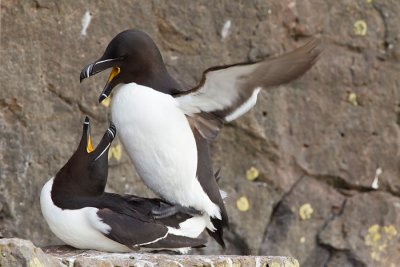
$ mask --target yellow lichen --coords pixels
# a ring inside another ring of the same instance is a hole
[[[365,36],[367,33],[367,23],[363,20],[359,20],[354,23],[353,28],[354,34],[360,36]]]
[[[357,96],[356,93],[352,92],[353,93],[350,93],[348,97],[348,101],[355,106],[358,106]]]
[[[375,225],[370,226],[368,230],[368,234],[365,238],[365,242],[367,245],[371,245],[371,246],[381,239],[381,234],[379,233],[380,229],[380,226],[377,224],[373,224]]]
[[[299,215],[301,219],[301,220],[305,220],[310,219],[314,210],[313,209],[310,203],[304,203],[299,209]]]
[[[368,228],[368,233],[372,234],[377,233],[378,233],[380,229],[380,225],[376,224],[373,225]]]
[[[390,226],[384,226],[383,229],[386,234],[388,234],[389,238],[391,239],[398,234],[397,230],[396,229],[393,225],[388,225]]]
[[[305,243],[306,239],[304,236],[300,238],[300,243]]]
[[[249,202],[247,198],[248,197],[243,196],[241,197],[237,200],[236,205],[239,211],[240,211],[244,212],[249,210],[250,206]]]
[[[394,225],[382,226],[377,224],[373,224],[367,229],[367,234],[364,238],[364,242],[366,246],[370,248],[370,257],[374,260],[386,264],[387,262],[386,254],[388,254],[387,249],[391,247],[390,245],[393,238],[397,236],[397,230]]]
[[[253,181],[259,177],[259,171],[258,169],[254,167],[250,167],[246,172],[246,176],[247,180],[252,181]]]
[[[120,144],[118,144],[114,146],[109,149],[108,158],[109,160],[113,158],[114,158],[119,161],[121,159],[122,155],[122,148]]]
[[[371,258],[376,261],[381,261],[381,257],[379,253],[380,252],[372,251],[371,254]]]
[[[380,245],[379,244],[378,249],[380,251],[385,251],[387,247],[387,243],[385,243]]]

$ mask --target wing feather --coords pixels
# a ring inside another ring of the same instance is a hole
[[[97,215],[100,220],[96,220],[93,225],[94,226],[107,237],[117,242],[125,245],[133,250],[137,250],[141,247],[171,249],[179,248],[196,247],[204,245],[206,241],[202,239],[183,236],[177,236],[169,233],[169,229],[166,225],[150,219],[146,222],[138,218],[117,212],[107,208],[97,210]]]
[[[132,249],[137,249],[142,246],[154,243],[163,239],[167,237],[168,233],[168,228],[165,226],[160,224],[149,222],[144,222],[141,220],[134,217],[119,213],[107,208],[101,209],[97,212],[98,217],[102,220],[102,222],[110,227],[109,231],[105,233],[103,232],[105,236],[117,242],[125,245]]]
[[[322,50],[317,39],[313,39],[303,46],[293,51],[274,58],[269,58],[256,63],[244,63],[227,66],[217,67],[211,68],[204,72],[202,80],[198,86],[176,97],[180,107],[184,113],[190,116],[201,113],[210,113],[226,122],[233,120],[244,114],[254,106],[256,102],[258,91],[262,88],[267,88],[287,83],[299,77],[314,65],[318,58]],[[203,115],[198,119],[204,119]]]

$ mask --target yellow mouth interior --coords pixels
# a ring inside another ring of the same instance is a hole
[[[89,128],[88,133],[87,141],[87,145],[86,149],[88,153],[90,153],[94,150],[92,144],[92,140],[90,130]]]
[[[111,72],[108,79],[108,82],[111,82],[120,72],[120,68],[118,67],[114,67]]]

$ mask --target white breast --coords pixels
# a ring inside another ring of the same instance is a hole
[[[53,179],[50,179],[42,189],[40,197],[40,202],[43,215],[53,233],[64,242],[74,247],[82,249],[94,249],[102,251],[115,252],[127,252],[131,251],[129,248],[106,237],[102,234],[108,233],[111,229],[107,224],[103,223],[97,215],[98,208],[89,207],[75,210],[62,210],[54,204],[51,198],[51,191],[53,183]]]
[[[116,87],[112,103],[112,119],[117,128],[118,135],[134,164],[138,173],[146,185],[156,193],[171,202],[180,204],[184,206],[191,206],[200,210],[204,210],[212,216],[219,217],[219,208],[208,197],[202,188],[196,177],[197,167],[197,147],[192,131],[186,117],[180,109],[175,99],[171,96],[134,83]]]

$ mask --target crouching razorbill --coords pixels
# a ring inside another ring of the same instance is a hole
[[[298,49],[280,56],[266,59],[255,63],[242,63],[233,65],[213,67],[206,70],[200,83],[195,87],[185,91],[168,73],[159,50],[151,38],[144,32],[137,30],[126,30],[114,37],[108,45],[102,57],[83,69],[80,76],[81,80],[112,67],[110,75],[104,89],[99,98],[100,102],[110,95],[111,91],[115,88],[112,100],[112,119],[118,128],[122,142],[144,183],[157,194],[169,202],[176,204],[171,210],[181,207],[180,211],[191,208],[209,215],[213,224],[207,231],[223,246],[222,235],[223,227],[228,225],[228,218],[221,195],[213,174],[208,147],[208,142],[216,137],[223,124],[236,119],[248,111],[255,105],[259,91],[263,88],[268,88],[289,82],[304,74],[316,61],[320,53],[318,42],[314,39]]]
[[[67,244],[80,249],[94,249],[109,252],[127,252],[141,248],[152,250],[168,249],[183,253],[187,252],[192,247],[203,247],[206,241],[196,238],[206,227],[205,216],[191,217],[186,214],[177,214],[161,219],[153,219],[151,210],[169,208],[171,205],[159,199],[140,198],[132,195],[122,195],[104,192],[108,174],[108,150],[116,134],[116,127],[111,123],[96,149],[93,149],[90,131],[89,119],[86,117],[83,127],[82,138],[76,151],[60,171],[44,185],[40,197],[40,202],[43,215],[53,233]]]

